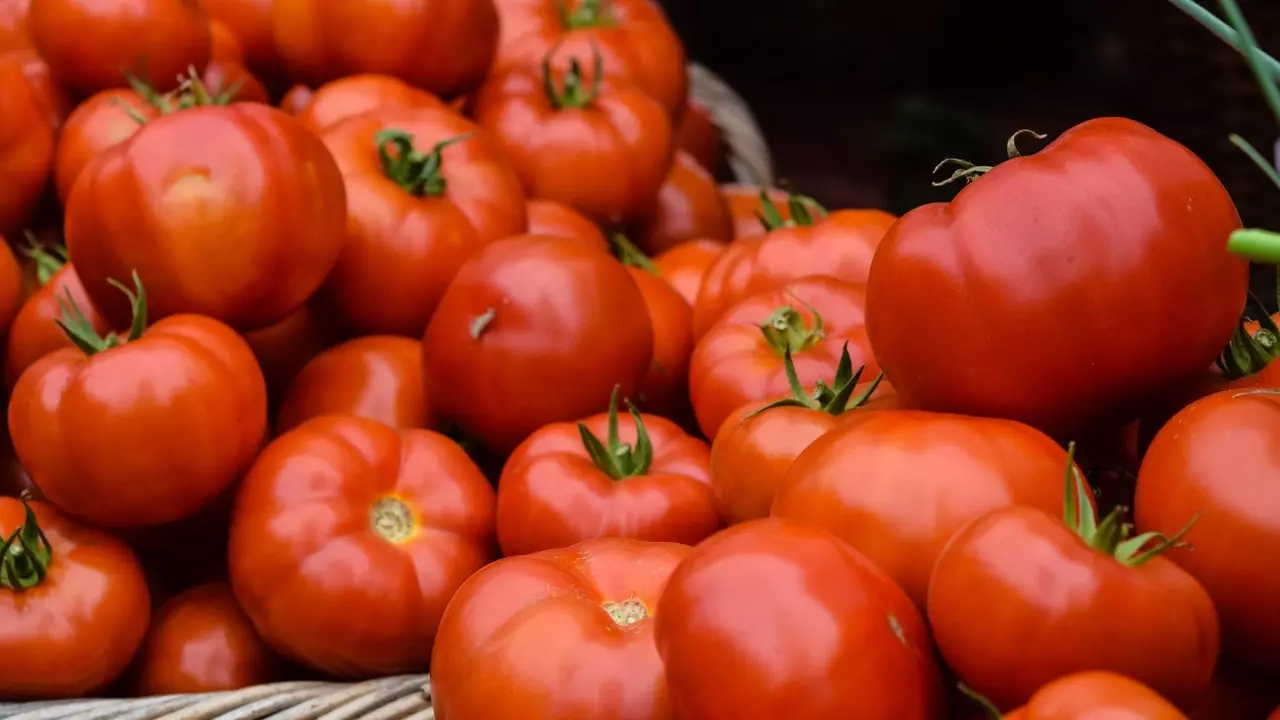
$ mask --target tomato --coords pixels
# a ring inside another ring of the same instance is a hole
[[[1105,117],[1073,127],[1039,153],[1004,162],[963,189],[950,204],[929,204],[907,214],[887,235],[876,256],[868,287],[868,330],[882,366],[903,397],[928,409],[1019,420],[1064,437],[1102,425],[1120,427],[1206,369],[1230,338],[1245,301],[1248,278],[1247,262],[1228,253],[1223,240],[1241,224],[1231,199],[1211,170],[1185,147],[1132,120]],[[926,344],[918,342],[921,322],[938,330]],[[937,363],[938,346],[964,363]],[[1168,313],[1190,296],[1200,299],[1183,312]]]
[[[701,103],[691,99],[687,103],[685,112],[677,128],[676,135],[677,148],[686,152],[702,167],[714,172],[719,165],[722,141],[720,128],[716,124],[712,111]]]
[[[244,331],[267,327],[298,309],[319,287],[332,268],[343,245],[346,214],[345,192],[339,168],[320,140],[283,112],[255,102],[224,106],[195,107],[150,121],[131,138],[104,152],[82,172],[66,203],[66,242],[89,296],[108,317],[125,317],[124,309],[108,279],[126,278],[135,270],[146,280],[153,313],[156,317],[188,312],[204,314]]]
[[[226,24],[216,19],[210,19],[209,26],[211,37],[211,61],[228,61],[236,63],[244,63],[245,59],[242,45],[232,29]]]
[[[156,613],[138,659],[136,689],[140,696],[229,691],[273,681],[275,672],[275,658],[258,637],[226,584],[213,582],[190,589],[168,600]]]
[[[494,493],[487,480],[462,449],[445,436],[426,430],[396,430],[372,419],[330,416],[312,420],[276,439],[260,455],[240,487],[232,520],[229,553],[230,578],[236,597],[261,636],[278,652],[330,675],[344,678],[384,676],[425,669],[441,616],[459,585],[494,557]]]
[[[808,213],[805,199],[793,197],[789,203],[794,220],[783,220],[772,203],[768,204],[765,213],[772,229],[764,235],[731,243],[705,274],[699,296],[695,304],[695,335],[701,339],[731,307],[749,296],[777,288],[786,283],[808,275],[826,275],[852,284],[865,285],[872,256],[885,232],[894,222],[894,216],[880,210],[841,210],[824,217],[814,217]]]
[[[940,717],[941,701],[939,678],[924,622],[905,594],[870,561],[824,530],[777,519],[766,519],[735,526],[712,537],[693,550],[671,576],[657,606],[654,635],[677,717],[717,720],[791,717],[809,720],[908,720]]]
[[[26,24],[30,0],[0,0],[0,53],[4,53],[14,50],[24,50],[33,48]]]
[[[24,278],[22,269],[4,237],[0,235],[0,333],[8,332],[14,321],[23,303]]]
[[[323,133],[348,118],[379,110],[405,110],[425,108],[442,108],[446,106],[437,96],[414,87],[395,77],[377,74],[362,74],[337,79],[320,86],[308,96],[295,96],[296,115],[302,123],[315,132]]]
[[[653,257],[653,262],[660,275],[669,282],[691,306],[695,303],[707,270],[725,249],[725,243],[707,239],[700,239],[681,243]]]
[[[1087,720],[1104,717],[1129,718],[1136,720],[1187,720],[1187,716],[1151,689],[1139,682],[1115,673],[1103,671],[1083,671],[1064,676],[1049,683],[1036,692],[1026,706],[1004,716],[1004,720]]]
[[[559,74],[552,70],[549,55],[541,70],[519,67],[493,77],[479,90],[474,103],[474,116],[504,150],[530,196],[565,203],[599,223],[629,222],[647,215],[671,167],[673,148],[671,121],[661,107],[640,89],[610,74],[606,80],[599,72],[588,82],[575,56],[568,70]],[[597,66],[603,62],[600,55],[595,56]]]
[[[640,384],[636,401],[649,412],[674,420],[681,420],[692,415],[688,386],[689,367],[694,346],[692,334],[692,309],[674,288],[649,269],[632,267],[629,271],[644,299],[653,328],[654,344],[654,355],[647,374]]]
[[[54,129],[48,119],[46,100],[28,78],[25,68],[27,60],[25,53],[14,51],[0,55],[0,181],[5,189],[0,195],[0,233],[17,231],[29,220],[48,182],[54,149]]]
[[[55,130],[59,129],[73,108],[74,101],[67,89],[60,84],[53,76],[48,65],[34,49],[29,48],[16,51],[19,57],[23,59],[23,69],[28,82],[35,90],[37,99],[48,116],[48,120]]]
[[[110,324],[94,309],[72,264],[67,262],[47,283],[24,302],[9,327],[4,365],[5,387],[12,388],[22,373],[39,359],[59,349],[74,347],[73,343],[54,321],[62,317],[62,302],[72,301],[96,334],[104,335],[111,330]]]
[[[1087,670],[1105,670],[1125,675],[1180,703],[1194,699],[1208,687],[1219,652],[1218,616],[1207,592],[1194,578],[1161,554],[1182,538],[1144,534],[1131,539],[1119,507],[1099,522],[1084,478],[1074,468],[1066,477],[1067,492],[1062,514],[1055,517],[1040,507],[1022,505],[993,510],[958,529],[938,556],[928,586],[928,618],[941,655],[964,683],[1002,708],[1026,703],[1044,684],[1069,674]]]
[[[610,247],[600,227],[584,215],[564,204],[549,200],[529,199],[526,204],[527,218],[527,234],[560,237],[579,240],[585,244],[608,251]]]
[[[123,673],[145,636],[150,618],[150,600],[145,577],[136,557],[122,541],[66,518],[44,503],[0,497],[0,534],[4,539],[0,562],[0,648],[7,666],[0,680],[0,697],[8,700],[70,698],[103,690]]]
[[[670,171],[658,194],[656,203],[642,222],[636,236],[637,244],[648,253],[655,254],[665,251],[683,242],[698,239],[708,239],[727,242],[732,237],[732,222],[714,179],[690,154],[678,150]]]
[[[469,121],[444,108],[372,111],[332,128],[322,136],[343,174],[347,195],[346,242],[317,299],[340,324],[362,334],[394,334],[420,337],[459,267],[488,243],[523,232],[526,226],[525,199],[518,180],[497,150]]]
[[[277,323],[262,329],[245,333],[244,337],[256,357],[265,377],[269,394],[272,399],[278,399],[306,364],[336,342],[336,334],[325,319],[309,305],[304,305],[296,311]]]
[[[365,0],[327,0],[321,4],[311,0],[275,0],[271,4],[271,20],[280,57],[294,79],[318,85],[350,74],[377,73],[392,75],[412,85],[443,96],[461,95],[481,82],[492,64],[499,32],[498,17],[492,0],[427,0],[409,3],[386,3],[371,5]]]
[[[624,397],[632,397],[651,366],[654,345],[653,328],[643,296],[626,269],[608,254],[571,240],[523,235],[490,244],[460,267],[426,330],[423,345],[427,391],[442,418],[457,423],[461,429],[497,452],[509,451],[544,424],[575,420],[603,409],[616,385]]]
[[[1274,659],[1280,651],[1280,619],[1274,611],[1280,599],[1280,579],[1263,570],[1280,550],[1280,517],[1274,510],[1280,498],[1280,457],[1273,451],[1280,439],[1280,398],[1269,392],[1227,390],[1199,400],[1177,414],[1156,436],[1146,453],[1139,473],[1134,508],[1137,527],[1142,531],[1173,532],[1197,515],[1203,513],[1186,538],[1193,549],[1173,549],[1168,556],[1203,584],[1220,612],[1225,653],[1261,670],[1274,671]]]
[[[768,228],[761,219],[761,213],[766,209],[760,197],[763,190],[783,221],[792,221],[788,192],[775,188],[764,188],[754,185],[739,183],[729,183],[721,186],[720,191],[733,223],[733,240],[741,239],[763,235],[768,232]],[[811,212],[820,212],[820,205],[804,197]]]
[[[899,583],[923,611],[933,564],[950,538],[966,523],[999,508],[1026,506],[1060,514],[1063,503],[1062,474],[1069,461],[1066,452],[1049,437],[1031,427],[1010,421],[922,412],[881,410],[857,413],[817,439],[795,459],[774,497],[771,514],[830,530],[868,557]]]
[[[212,37],[207,18],[198,4],[189,0],[119,0],[115,2],[84,2],[80,0],[30,0],[27,27],[34,45],[59,81],[85,94],[126,85],[126,74],[138,76],[149,86],[162,92],[175,88],[190,67],[203,68],[212,56]]]
[[[879,372],[863,329],[864,302],[862,288],[829,277],[817,276],[800,279],[779,289],[748,297],[733,308],[716,327],[697,342],[690,364],[689,387],[699,427],[707,438],[714,438],[722,423],[734,410],[751,401],[769,401],[787,395],[790,387],[783,359],[789,351],[802,386],[808,389],[818,379],[832,377],[847,346],[854,366],[865,366],[870,373]]]
[[[215,60],[209,63],[201,77],[206,90],[211,96],[225,98],[227,102],[251,102],[269,104],[270,97],[266,88],[248,69],[238,62]]]
[[[432,425],[430,406],[424,394],[420,342],[409,338],[389,336],[364,336],[321,352],[301,370],[290,385],[281,407],[277,427],[283,433],[315,417],[328,414],[352,415],[379,421],[397,429],[426,428]]]
[[[59,198],[65,205],[75,181],[94,157],[134,135],[143,126],[138,120],[151,120],[162,114],[159,106],[133,89],[111,89],[97,93],[78,105],[69,116],[60,133],[54,156],[54,179]]]
[[[289,89],[282,98],[279,104],[279,108],[288,114],[297,116],[304,112],[314,99],[314,93],[313,89],[303,84],[296,84]]]
[[[432,659],[432,701],[436,717],[445,720],[480,718],[487,720],[584,720],[589,717],[616,720],[672,720],[662,666],[653,643],[654,614],[670,574],[690,550],[679,544],[608,538],[589,541],[567,548],[502,559],[478,572],[461,587],[443,617]]]
[[[274,76],[278,70],[279,59],[276,51],[271,22],[271,10],[272,0],[200,0],[205,10],[212,19],[224,25],[234,34],[250,67],[260,72],[267,72]]]
[[[36,480],[44,496],[67,514],[102,527],[123,528],[162,524],[191,517],[229,487],[252,461],[266,434],[266,403],[264,379],[248,345],[230,328],[205,316],[177,315],[147,326],[146,298],[135,274],[136,293],[130,291],[135,320],[127,337],[99,336],[73,308],[60,318],[76,347],[57,350],[36,361],[18,378],[7,410],[17,456]]]

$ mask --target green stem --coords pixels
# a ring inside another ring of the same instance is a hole
[[[808,325],[798,310],[791,306],[785,306],[774,311],[759,327],[768,345],[781,356],[805,350],[825,338],[824,322],[821,315],[810,307],[814,320],[812,326]]]
[[[801,227],[812,226],[816,221],[827,217],[827,210],[813,198],[802,195],[788,194],[787,206],[791,216],[789,220],[784,218],[767,188],[760,191],[760,209],[756,214],[766,232],[770,232],[785,227]]]
[[[53,557],[53,548],[39,525],[33,509],[30,505],[28,495],[24,494],[21,500],[25,510],[24,524],[8,537],[0,547],[0,587],[19,592],[29,590],[41,584],[47,576]]]
[[[428,153],[423,153],[414,146],[414,135],[398,129],[387,129],[378,133],[374,139],[385,175],[407,192],[418,197],[438,197],[445,193],[447,182],[442,172],[442,152],[448,147],[471,138],[472,132],[437,142]],[[388,151],[388,144],[396,149],[394,154]]]
[[[986,697],[978,693],[961,681],[957,686],[961,693],[984,709],[984,711],[990,720],[1002,720],[1003,716],[999,709]]]
[[[616,233],[612,236],[612,240],[618,260],[624,265],[638,268],[655,276],[660,275],[659,269],[646,254],[621,233]]]
[[[1231,253],[1255,262],[1267,264],[1280,264],[1280,233],[1259,229],[1241,229],[1232,233],[1227,244],[1228,249]]]
[[[1247,305],[1238,322],[1235,332],[1217,360],[1217,366],[1229,380],[1250,376],[1260,372],[1280,354],[1280,330],[1259,299],[1250,292],[1247,297]],[[1260,329],[1255,333],[1249,333],[1245,326],[1251,316],[1256,316]]]
[[[132,322],[129,335],[122,340],[114,331],[104,336],[98,334],[76,303],[69,289],[65,292],[65,299],[57,298],[62,315],[53,321],[61,328],[68,338],[76,347],[89,356],[117,347],[140,338],[146,330],[148,320],[147,313],[147,300],[144,288],[136,271],[131,274],[134,285],[133,291],[113,278],[107,281],[123,292],[129,300],[131,307]]]
[[[855,398],[854,393],[866,366],[861,366],[854,370],[846,341],[842,349],[842,353],[833,382],[829,385],[821,380],[815,383],[814,392],[808,393],[800,382],[789,347],[784,353],[784,368],[791,395],[763,406],[747,414],[743,419],[748,419],[774,407],[799,407],[839,416],[846,411],[863,405],[868,401],[883,378],[883,373],[879,374],[868,389]]]
[[[577,57],[571,58],[569,67],[557,87],[552,66],[552,60],[559,46],[553,47],[543,59],[542,72],[545,93],[552,106],[558,110],[579,109],[592,105],[600,94],[604,74],[603,56],[593,42],[593,74],[590,84],[584,82],[581,64]]]
[[[573,10],[569,10],[565,5],[563,0],[557,0],[556,4],[558,8],[563,27],[567,30],[606,27],[611,27],[614,23],[608,0],[581,0]]]
[[[1218,18],[1194,0],[1168,0],[1176,7],[1181,10],[1221,40],[1242,53],[1240,34],[1229,25]],[[1259,52],[1260,60],[1270,76],[1280,81],[1280,62],[1265,53]]]
[[[21,250],[24,255],[35,263],[37,281],[43,288],[50,280],[68,261],[68,255],[65,246],[57,244],[48,249],[33,233],[26,232],[27,245]]]
[[[628,401],[628,407],[635,421],[637,438],[634,446],[621,442],[618,423],[618,399],[619,389],[616,385],[611,395],[608,413],[608,431],[607,444],[603,443],[582,422],[578,423],[578,430],[585,449],[595,466],[615,480],[644,475],[649,471],[653,460],[653,446],[639,411]]]
[[[1262,170],[1275,185],[1280,189],[1280,175],[1272,161],[1268,160],[1245,139],[1239,135],[1234,133],[1228,136],[1229,141],[1247,155],[1251,161]]]
[[[1238,47],[1248,62],[1262,90],[1264,96],[1278,123],[1280,123],[1280,90],[1277,86],[1276,79],[1269,70],[1253,34],[1238,5],[1236,0],[1220,0],[1220,4],[1228,20],[1235,29],[1238,39]],[[1268,59],[1275,60],[1266,55]]]

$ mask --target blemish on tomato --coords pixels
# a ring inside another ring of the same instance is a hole
[[[907,645],[907,641],[904,630],[899,620],[893,614],[888,614],[887,618],[890,629],[903,645]]]
[[[620,603],[616,602],[605,602],[602,607],[610,616],[614,623],[620,627],[625,628],[633,625],[649,616],[648,609],[640,599],[633,597]]]

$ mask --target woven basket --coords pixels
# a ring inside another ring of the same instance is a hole
[[[257,686],[229,692],[127,699],[93,699],[23,703],[0,703],[0,720],[254,720],[260,718],[285,720],[426,720],[434,718],[428,674],[386,678],[359,683],[289,682]],[[748,106],[736,92],[709,69],[693,64],[689,68],[691,97],[710,111],[713,121],[721,128],[728,154],[728,163],[736,181],[770,187],[774,181],[770,151]]]

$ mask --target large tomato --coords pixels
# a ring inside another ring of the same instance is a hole
[[[1209,168],[1185,147],[1132,120],[1106,117],[1077,125],[1036,155],[1012,158],[974,181],[949,204],[935,203],[912,210],[889,232],[876,255],[868,287],[868,329],[885,372],[905,398],[930,409],[1021,420],[1060,436],[1101,424],[1120,426],[1209,366],[1231,336],[1245,302],[1248,263],[1227,253],[1225,240],[1241,223],[1230,197]],[[965,362],[938,363],[937,346]],[[919,343],[919,327],[933,327],[929,343]]]
[[[420,0],[415,2],[370,4],[365,0],[275,0],[271,4],[271,19],[279,55],[293,78],[316,85],[348,75],[374,73],[392,75],[422,89],[445,96],[460,95],[482,82],[494,59],[499,32],[498,17],[493,0]]]
[[[608,254],[574,240],[523,235],[489,244],[460,268],[441,301],[424,335],[423,346],[427,391],[440,415],[497,452],[509,451],[544,424],[576,420],[604,409],[616,385],[624,397],[632,397],[652,363],[654,342],[652,325],[643,296],[626,269]]]
[[[298,119],[312,131],[323,133],[348,118],[376,110],[403,110],[423,108],[442,108],[446,106],[437,96],[413,86],[393,76],[377,74],[361,74],[337,79],[323,85],[314,90],[305,105],[296,112]]]
[[[29,49],[33,47],[26,25],[30,2],[32,0],[0,0],[0,54],[13,50]]]
[[[177,315],[147,326],[146,298],[135,274],[136,293],[128,292],[134,308],[134,323],[126,337],[98,335],[72,306],[59,320],[76,347],[57,350],[36,361],[17,379],[7,413],[17,455],[36,481],[44,497],[71,516],[107,528],[129,528],[174,522],[194,515],[234,483],[253,460],[266,434],[265,381],[249,347],[230,327],[204,316]]]
[[[669,282],[692,307],[696,301],[706,272],[715,261],[726,249],[725,243],[707,239],[698,239],[678,244],[655,256],[652,260],[660,276]]]
[[[711,110],[695,100],[689,99],[685,112],[677,128],[676,135],[678,148],[686,152],[704,168],[714,173],[720,163],[722,141],[720,128],[716,124]]]
[[[441,622],[432,659],[432,702],[439,720],[527,720],[532,717],[541,720],[674,720],[653,638],[654,616],[669,575],[689,552],[688,546],[610,538],[585,542],[573,547],[502,559],[476,573],[459,590]]]
[[[9,327],[4,365],[5,386],[12,388],[22,373],[36,361],[58,349],[74,347],[74,343],[55,321],[63,316],[63,304],[69,301],[75,305],[91,329],[101,337],[111,330],[110,324],[94,309],[72,264],[68,262],[24,302]]]
[[[320,353],[297,374],[284,397],[277,422],[278,431],[283,433],[313,418],[328,414],[349,415],[377,420],[397,429],[426,428],[431,426],[432,420],[428,402],[424,394],[421,345],[418,340],[393,336],[367,336],[349,341]]]
[[[86,289],[100,310],[122,325],[125,314],[118,291],[108,282],[138,272],[145,281],[155,317],[187,312],[207,315],[245,331],[263,328],[289,315],[317,290],[334,265],[345,240],[346,206],[342,177],[335,162],[320,140],[289,116],[267,105],[241,103],[227,106],[196,107],[152,120],[126,141],[103,152],[80,175],[66,204],[66,242]]]
[[[257,359],[266,380],[269,396],[274,401],[278,400],[306,364],[337,341],[338,335],[324,316],[308,304],[273,325],[243,334]]]
[[[30,218],[49,180],[54,148],[54,129],[49,120],[45,102],[37,88],[31,83],[25,70],[26,54],[20,50],[0,54],[0,181],[4,188],[0,195],[0,233],[17,231]]]
[[[7,666],[0,678],[0,699],[25,700],[78,697],[103,690],[125,670],[147,632],[151,606],[146,580],[137,558],[122,541],[66,518],[46,504],[0,497],[0,650]]]
[[[1186,716],[1160,695],[1141,683],[1127,677],[1106,671],[1085,671],[1064,676],[1049,683],[1037,691],[1026,706],[1004,716],[1004,720],[1089,720],[1102,717],[1131,718],[1135,720],[1187,720]]]
[[[420,337],[447,288],[461,265],[488,243],[526,231],[525,199],[520,183],[495,146],[472,123],[446,108],[401,109],[371,111],[332,128],[322,135],[345,179],[347,197],[346,242],[317,299],[343,325],[362,334],[393,334]]]
[[[426,430],[396,430],[380,422],[356,417],[329,416],[311,420],[277,439],[262,452],[240,487],[231,524],[229,567],[233,592],[261,636],[277,651],[328,674],[346,678],[382,676],[425,669],[440,619],[457,588],[494,556],[494,492],[463,449],[443,435]]]
[[[211,58],[212,39],[207,16],[195,0],[118,0],[114,2],[85,2],[81,0],[31,0],[27,26],[34,45],[59,80],[80,92],[87,93],[126,85],[126,75],[134,75],[161,92],[173,89],[190,67],[203,68]]]
[[[730,413],[751,401],[770,401],[787,395],[791,387],[783,361],[789,352],[802,387],[809,388],[818,380],[833,376],[847,347],[854,366],[865,366],[868,372],[878,372],[863,326],[864,304],[863,288],[828,277],[814,275],[742,300],[697,343],[690,364],[689,386],[694,410],[703,435],[713,439]]]
[[[648,254],[658,254],[686,241],[705,239],[727,242],[732,238],[732,223],[727,207],[711,174],[686,152],[677,151],[670,171],[659,191],[655,204],[640,223],[635,236],[636,244]]]
[[[490,132],[505,152],[530,196],[564,202],[601,224],[637,220],[648,213],[671,166],[673,149],[672,124],[660,106],[640,89],[613,76],[588,80],[575,57],[568,70],[561,73],[551,70],[550,55],[542,67],[518,67],[492,78],[478,91],[473,110],[478,123]]]
[[[683,112],[688,84],[684,48],[658,4],[647,0],[495,0],[501,17],[501,38],[495,63],[495,72],[537,65],[554,49],[564,49],[563,59],[576,54],[601,53],[611,76],[627,80],[658,101],[671,116],[678,119]]]
[[[248,64],[256,70],[274,76],[278,70],[278,60],[271,22],[271,10],[272,0],[199,0],[211,18],[221,23],[233,33],[243,51]]]
[[[599,226],[589,218],[565,204],[550,200],[530,199],[526,204],[528,234],[576,239],[586,244],[608,251],[610,246]]]
[[[941,715],[940,683],[926,627],[907,595],[870,561],[824,530],[777,519],[766,519],[731,527],[699,545],[672,575],[657,607],[655,637],[677,717],[710,720],[787,717],[809,720],[924,720]]]

